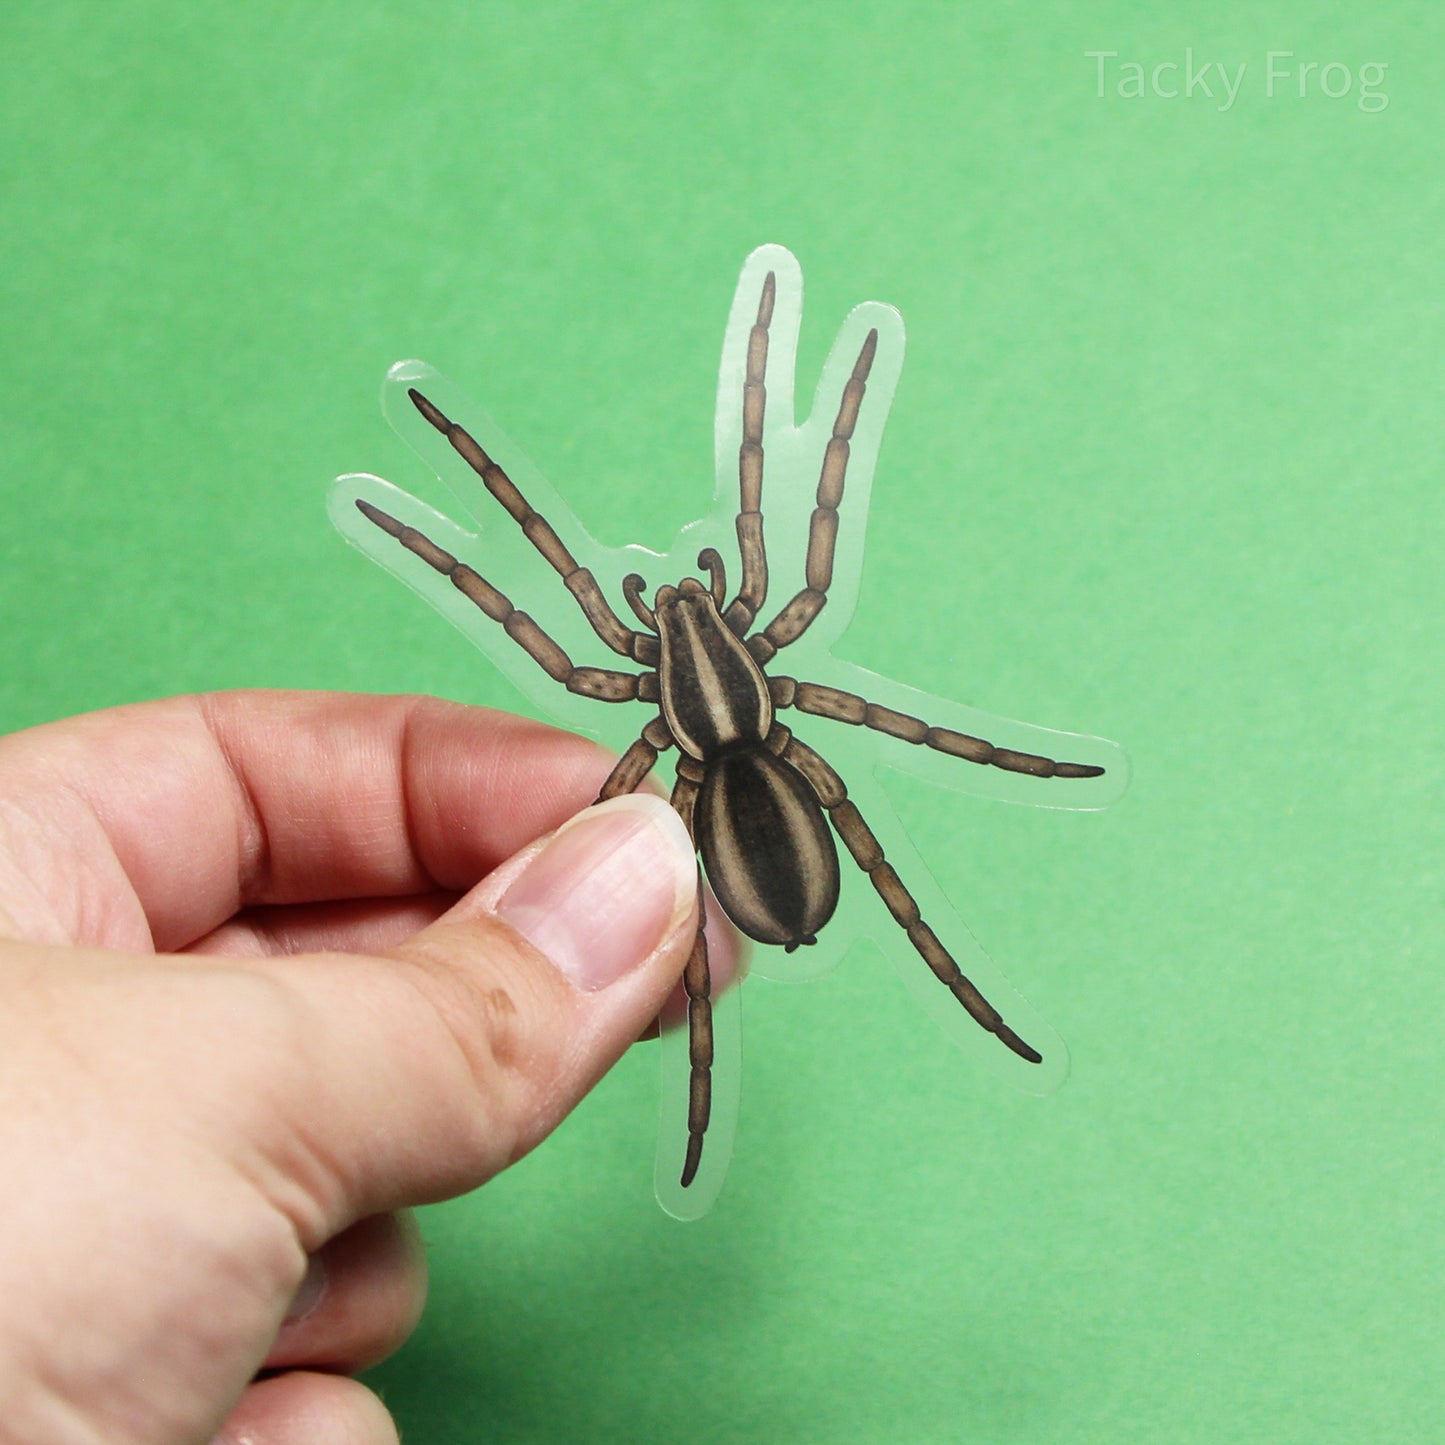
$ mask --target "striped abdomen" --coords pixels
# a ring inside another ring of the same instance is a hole
[[[837,853],[821,806],[801,774],[762,745],[729,752],[708,763],[696,805],[695,831],[707,876],[725,912],[743,933],[760,942],[794,947],[812,943],[837,906],[840,879]]]

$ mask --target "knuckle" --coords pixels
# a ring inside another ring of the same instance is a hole
[[[543,1090],[555,1066],[555,1032],[546,1026],[555,1002],[547,996],[545,972],[525,957],[509,931],[498,925],[479,938],[476,922],[460,927],[436,926],[406,945],[398,954],[406,966],[400,975],[419,997],[447,1047],[454,1050],[478,1106],[471,1111],[478,1129],[484,1131],[489,1155],[501,1148],[509,1163],[516,1146],[514,1137],[522,1132],[529,1100]]]

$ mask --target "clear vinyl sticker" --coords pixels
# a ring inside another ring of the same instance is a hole
[[[878,779],[890,767],[980,797],[1054,809],[1099,810],[1126,790],[1128,762],[1116,743],[1003,718],[870,672],[833,654],[858,600],[872,478],[904,351],[904,323],[895,309],[873,301],[856,306],[839,328],[805,421],[794,418],[794,381],[803,289],[797,260],[781,245],[755,250],[742,269],[725,333],[717,393],[712,510],[682,527],[668,552],[601,545],[488,416],[427,365],[410,360],[393,366],[382,389],[385,416],[455,497],[459,522],[371,474],[340,476],[331,495],[331,516],[346,538],[441,611],[550,718],[611,745],[621,757],[601,796],[632,790],[652,771],[664,775],[721,909],[754,943],[752,973],[796,982],[825,974],[861,936],[875,940],[928,1013],[968,1054],[1030,1093],[1049,1093],[1068,1074],[1068,1050],[977,944],[909,841]],[[705,1215],[722,1187],[731,1154],[741,1085],[740,987],[712,996],[704,930],[685,969],[686,1016],[664,1031],[656,1192],[661,1207],[681,1220]],[[681,487],[657,498],[684,519],[693,505]]]

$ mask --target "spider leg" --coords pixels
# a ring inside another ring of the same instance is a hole
[[[408,394],[421,415],[446,438],[456,452],[476,472],[488,490],[520,526],[525,536],[561,577],[602,642],[621,655],[649,665],[658,661],[658,641],[623,624],[606,600],[590,569],[581,568],[546,519],[533,509],[511,479],[470,434],[443,413],[415,388],[408,388]]]
[[[673,746],[674,740],[662,717],[658,716],[643,729],[642,735],[629,746],[603,784],[595,801],[600,802],[635,791],[656,763],[659,753]]]
[[[885,857],[883,849],[855,805],[847,796],[846,788],[836,771],[816,752],[791,735],[780,755],[802,775],[825,809],[834,828],[922,959],[980,1026],[1000,1039],[1010,1050],[1030,1063],[1040,1063],[1043,1057],[1005,1024],[1000,1014],[965,975],[920,914],[917,903]]]
[[[608,669],[574,666],[565,651],[526,613],[514,608],[509,599],[466,563],[462,563],[416,529],[405,524],[363,499],[355,500],[362,514],[433,568],[449,578],[458,591],[494,621],[555,680],[574,693],[603,701],[657,700],[659,690],[656,673],[635,674]]]
[[[687,1149],[679,1183],[686,1189],[696,1176],[711,1115],[714,1044],[710,978],[702,875],[699,869],[699,927],[682,977],[687,1003],[690,1069]],[[686,767],[687,759],[681,760],[671,800],[695,844],[694,810],[700,785],[699,778],[686,775],[695,770]]]
[[[782,648],[800,638],[825,605],[831,581],[839,522],[838,508],[842,500],[852,438],[877,347],[878,335],[876,328],[868,332],[844,390],[823,461],[816,496],[817,504],[810,520],[805,569],[806,586],[787,603],[761,633],[747,639],[748,649],[763,666]]]
[[[699,871],[699,927],[682,977],[687,1003],[690,1069],[687,1149],[680,1182],[684,1188],[691,1184],[697,1173],[711,1113],[711,1074],[714,1052],[710,978],[701,875]],[[599,792],[598,802],[633,791],[647,777],[660,752],[674,745],[674,739],[662,716],[652,720],[619,760]],[[694,841],[693,814],[699,786],[697,780],[679,774],[670,800]]]
[[[1100,766],[1056,761],[1043,756],[1000,748],[983,739],[944,728],[934,727],[915,717],[867,701],[861,697],[840,690],[779,675],[769,676],[770,692],[775,708],[797,707],[799,711],[854,725],[861,725],[899,739],[981,765],[1034,776],[1079,779],[1100,776],[1106,770]]]
[[[765,277],[756,318],[749,336],[743,394],[743,436],[739,451],[740,510],[735,523],[742,569],[739,593],[723,615],[728,626],[740,637],[745,636],[766,599],[768,578],[761,509],[761,492],[764,460],[762,443],[766,398],[765,378],[771,322],[776,292],[776,274],[770,271]]]

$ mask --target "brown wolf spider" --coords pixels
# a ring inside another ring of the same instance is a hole
[[[869,330],[845,385],[823,458],[807,540],[804,585],[758,630],[753,627],[769,593],[762,499],[767,362],[777,276],[770,269],[763,282],[746,350],[736,527],[742,581],[729,600],[723,557],[709,546],[696,559],[708,582],[692,577],[658,588],[650,607],[643,599],[644,579],[632,572],[620,588],[641,629],[623,623],[595,580],[482,446],[414,387],[408,392],[418,412],[449,442],[562,579],[602,643],[646,670],[638,672],[578,666],[538,624],[473,569],[424,535],[364,499],[354,499],[359,512],[450,582],[567,691],[604,702],[640,701],[660,709],[619,761],[601,789],[599,802],[640,786],[664,749],[680,750],[672,801],[699,850],[703,870],[727,916],[750,938],[790,950],[814,943],[839,903],[840,869],[829,823],[922,959],[976,1022],[1026,1062],[1042,1061],[966,976],[927,923],[834,769],[776,718],[785,708],[859,726],[981,766],[1063,781],[1101,776],[1105,769],[994,746],[981,738],[937,726],[831,687],[765,671],[777,654],[802,636],[828,602],[850,447],[878,344],[878,329]],[[691,1067],[687,1149],[680,1182],[686,1188],[697,1174],[711,1110],[713,1043],[707,940],[701,925],[684,973]]]

